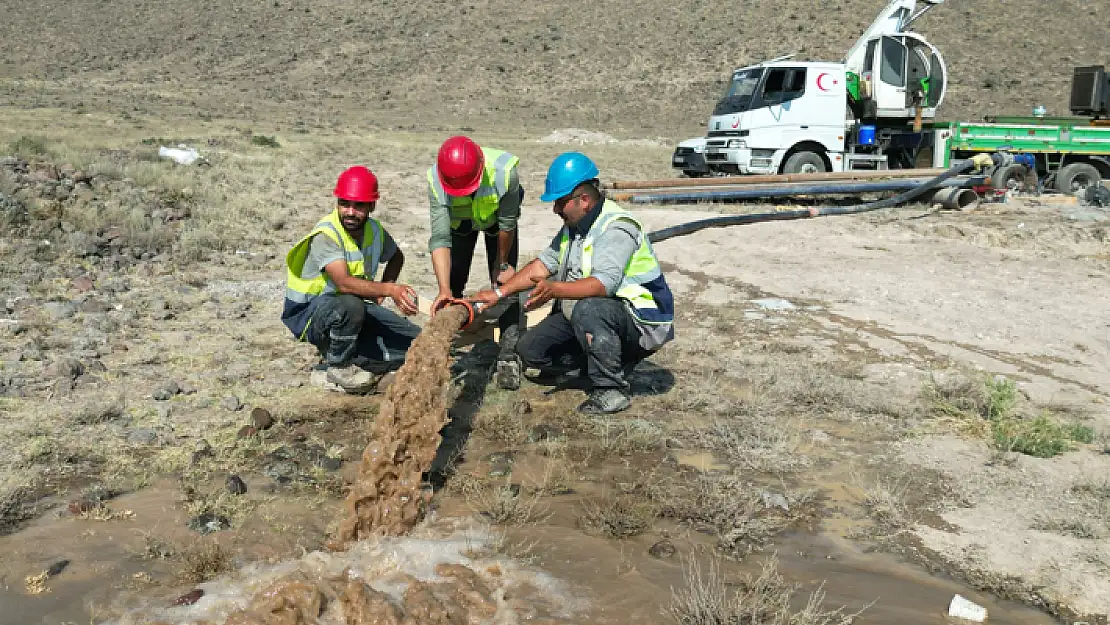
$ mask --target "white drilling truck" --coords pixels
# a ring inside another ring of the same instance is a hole
[[[714,108],[705,136],[680,142],[672,157],[672,165],[688,176],[797,173],[914,167],[924,143],[932,140],[932,133],[922,131],[923,122],[933,119],[944,99],[948,72],[939,50],[909,26],[943,0],[926,0],[919,10],[915,0],[892,0],[840,62],[798,62],[790,55],[735,70],[723,99]],[[944,156],[937,151],[927,150],[936,160]]]

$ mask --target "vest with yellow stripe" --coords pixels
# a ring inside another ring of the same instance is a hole
[[[374,218],[368,218],[364,227],[361,246],[351,237],[342,224],[337,210],[333,210],[330,214],[319,221],[312,231],[291,248],[286,257],[287,278],[282,320],[298,340],[304,340],[314,307],[314,303],[319,296],[338,293],[338,289],[322,268],[318,275],[302,278],[304,266],[309,254],[312,238],[318,235],[326,236],[342,248],[349,275],[372,281],[376,275],[384,243],[383,228]]]
[[[510,172],[519,162],[519,158],[505,151],[482,147],[484,158],[484,166],[481,181],[473,196],[454,197],[447,194],[439,180],[438,166],[434,165],[427,172],[427,179],[434,196],[439,204],[449,208],[451,216],[451,229],[456,231],[464,220],[472,221],[474,230],[484,230],[492,226],[495,222],[500,199],[507,192]]]
[[[668,324],[674,321],[674,302],[673,295],[666,282],[650,242],[642,225],[637,219],[614,202],[605,199],[600,213],[586,234],[581,247],[581,266],[583,279],[591,275],[594,241],[611,225],[624,219],[634,224],[640,229],[640,243],[625,267],[622,280],[615,293],[616,297],[628,301],[632,306],[635,316],[641,321],[648,324]],[[560,245],[560,259],[565,268],[570,246],[569,228],[563,227]]]

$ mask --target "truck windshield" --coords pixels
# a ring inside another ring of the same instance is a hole
[[[739,71],[734,74],[724,97],[716,106],[713,115],[730,114],[746,110],[750,107],[763,73],[763,68],[756,68],[748,70]]]

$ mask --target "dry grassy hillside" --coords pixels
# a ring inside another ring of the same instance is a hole
[[[482,0],[458,3],[390,0],[266,0],[198,3],[193,0],[47,0],[9,4],[0,25],[0,104],[78,107],[141,112],[184,106],[206,113],[316,125],[442,128],[501,126],[538,130],[574,124],[618,134],[640,132],[674,138],[699,131],[732,67],[791,52],[810,59],[839,59],[886,0],[748,0],[743,2],[628,0],[521,2]],[[1072,65],[1110,62],[1106,46],[1110,1],[1055,0],[1050,3],[951,0],[924,19],[920,28],[940,46],[950,65],[954,84],[943,112],[948,117],[977,117],[988,111],[1024,113],[1035,103],[1045,103],[1052,113],[1066,113],[1066,95]]]

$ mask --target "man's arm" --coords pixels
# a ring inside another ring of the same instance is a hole
[[[450,209],[440,204],[430,188],[428,194],[430,225],[429,248],[434,273],[438,287],[438,293],[436,299],[433,303],[433,309],[440,300],[451,297],[449,277],[451,268],[451,231],[450,226],[451,222]]]
[[[352,276],[348,271],[346,261],[338,260],[325,265],[324,270],[341,294],[350,294],[365,299],[377,299],[383,297],[396,297],[401,294],[403,287],[395,283],[386,281],[378,282]],[[388,264],[386,270],[390,270]],[[392,258],[391,263],[395,262]]]
[[[520,214],[521,206],[521,199],[519,177],[516,167],[513,167],[509,174],[506,193],[500,198],[498,210],[498,242],[497,267],[508,262],[509,253],[512,245]],[[511,278],[511,274],[504,279]]]
[[[403,252],[398,248],[392,256],[388,260],[383,271],[382,278],[382,282],[387,283],[395,283],[403,267],[405,258]]]

